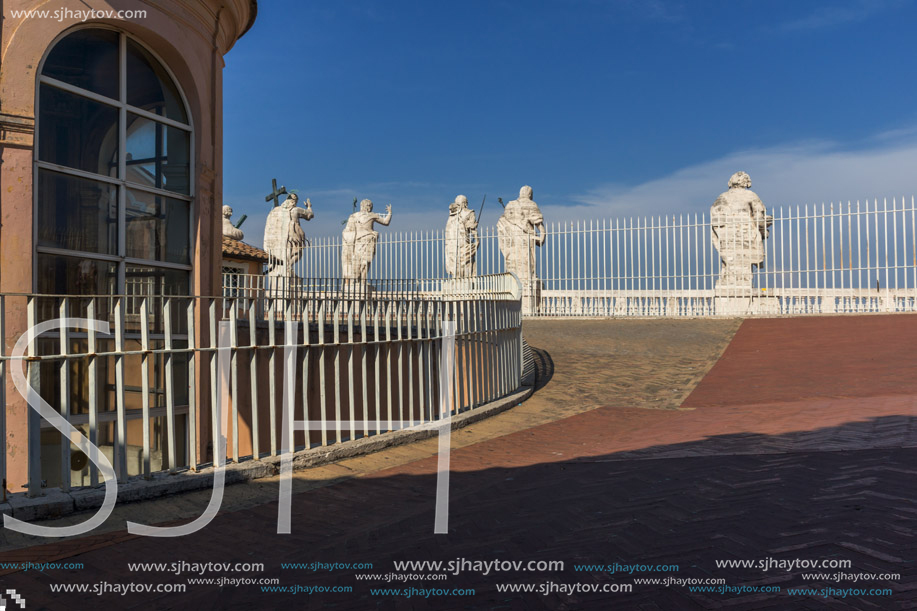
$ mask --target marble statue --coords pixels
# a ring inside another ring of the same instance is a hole
[[[477,233],[478,223],[473,210],[469,209],[467,197],[459,194],[449,208],[450,215],[445,228],[445,267],[447,274],[456,278],[471,277],[476,276],[476,253],[478,248]]]
[[[304,231],[300,225],[300,219],[311,220],[314,216],[309,198],[305,208],[297,207],[298,199],[297,194],[288,194],[286,200],[280,205],[272,209],[267,217],[263,242],[265,251],[269,254],[268,275],[278,277],[294,277],[293,265],[301,259],[306,240]]]
[[[533,191],[530,186],[524,186],[520,189],[519,198],[508,203],[497,224],[499,246],[504,258],[506,271],[514,273],[523,284],[523,288],[536,282],[535,261],[536,248],[543,244],[546,237],[542,215],[537,205],[532,199]]]
[[[764,264],[765,252],[764,243],[769,235],[769,228],[773,222],[773,217],[766,214],[765,206],[757,195],[751,190],[751,179],[746,172],[736,172],[728,181],[729,190],[718,196],[711,208],[711,219],[712,241],[720,256],[721,266],[716,288],[719,294],[752,295],[753,268]]]
[[[230,219],[233,213],[232,207],[225,205],[222,208],[222,213],[223,217],[222,222],[222,235],[240,241],[243,239],[244,233],[233,225]]]
[[[543,217],[536,203],[532,199],[534,190],[529,186],[522,186],[518,199],[511,201],[505,206],[503,214],[497,222],[499,248],[504,257],[506,271],[515,274],[520,281],[522,290],[522,309],[525,314],[535,312],[540,302],[541,284],[536,275],[536,247],[542,246],[546,238]]]
[[[341,263],[341,272],[344,279],[366,282],[369,268],[375,254],[379,233],[373,230],[374,222],[386,226],[390,224],[392,216],[391,205],[386,206],[386,214],[382,216],[372,212],[373,207],[372,200],[365,199],[360,202],[360,210],[354,213],[348,218],[343,233]]]

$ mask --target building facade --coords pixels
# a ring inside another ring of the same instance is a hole
[[[255,0],[61,1],[52,4],[31,0],[3,0],[0,59],[0,294],[112,295],[217,295],[221,294],[222,236],[222,58],[251,26],[258,11]],[[28,406],[8,380],[6,394],[7,489],[17,492],[26,481]],[[28,300],[9,297],[4,304],[3,354],[7,354],[29,324]],[[126,426],[129,444],[133,429],[146,430],[135,416]],[[70,389],[77,410],[81,388]],[[100,389],[104,389],[109,375],[103,371]]]

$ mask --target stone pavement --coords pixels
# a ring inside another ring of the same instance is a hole
[[[352,465],[360,477],[328,472],[323,483],[293,497],[293,534],[276,535],[277,504],[264,498],[223,513],[201,532],[175,541],[128,537],[116,532],[79,540],[79,548],[62,541],[0,555],[0,560],[63,558],[86,565],[84,569],[13,573],[2,578],[2,586],[26,593],[30,608],[82,609],[103,604],[116,608],[207,609],[304,607],[346,609],[584,609],[626,608],[647,609],[734,608],[738,609],[911,608],[917,605],[916,507],[917,439],[913,346],[917,344],[917,316],[898,315],[744,321],[720,359],[677,410],[634,408],[618,400],[557,420],[464,443],[457,432],[452,457],[449,535],[432,534],[437,457],[415,452],[436,450],[432,442],[421,442],[385,459],[364,457]],[[218,573],[216,577],[278,578],[283,585],[352,587],[352,593],[264,593],[257,585],[222,586],[189,585],[186,594],[51,594],[50,583],[187,583],[187,575],[128,572],[127,562],[264,562],[264,573]],[[563,560],[564,571],[475,573],[467,571],[444,580],[394,582],[357,580],[357,576],[392,574],[395,560]],[[547,594],[498,591],[497,584],[633,584],[636,579],[663,577],[724,578],[729,586],[781,587],[779,594],[692,592],[686,587],[634,584],[632,593]],[[578,403],[576,377],[562,376],[565,338],[531,327],[530,340],[557,372],[534,398],[505,415],[532,410],[545,395],[565,413]],[[838,581],[826,576],[805,577],[802,570],[717,568],[716,560],[767,560],[849,559],[845,573],[900,573],[898,580]],[[399,597],[374,595],[369,588],[475,588],[474,596]],[[678,572],[627,574],[575,569],[575,565],[619,564],[679,564]],[[282,562],[373,563],[372,570],[311,571],[280,568]],[[791,595],[787,588],[891,588],[894,595],[836,594]],[[579,330],[588,334],[589,325],[617,325],[617,321],[589,321]],[[377,470],[366,465],[391,460],[393,467]],[[596,379],[582,379],[583,384],[595,389]]]

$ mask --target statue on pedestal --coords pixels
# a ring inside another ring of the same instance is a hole
[[[506,271],[514,273],[521,281],[523,294],[523,311],[529,312],[536,308],[540,297],[540,284],[536,275],[536,247],[540,247],[546,239],[543,217],[536,203],[532,199],[534,190],[529,186],[524,186],[520,189],[519,198],[508,203],[497,224],[499,246],[504,258]]]
[[[447,274],[456,278],[471,277],[476,276],[476,253],[478,248],[477,233],[478,223],[473,210],[469,209],[467,197],[459,194],[449,208],[450,215],[446,225],[444,246],[445,250],[445,267]]]
[[[386,214],[382,216],[372,212],[373,204],[371,200],[365,199],[360,202],[360,211],[353,213],[348,219],[343,234],[342,244],[341,267],[342,277],[346,280],[358,280],[365,283],[367,279],[369,267],[375,255],[378,233],[373,228],[374,222],[386,226],[390,224],[392,215],[391,205],[386,206]]]
[[[239,229],[233,225],[230,219],[233,214],[232,208],[225,204],[222,208],[222,213],[223,217],[222,222],[222,235],[232,239],[241,241],[245,234]]]
[[[306,242],[305,234],[300,224],[300,219],[311,220],[314,216],[309,198],[304,209],[297,206],[298,196],[294,193],[288,195],[282,204],[273,208],[268,215],[265,226],[264,241],[264,249],[269,254],[268,273],[270,277],[288,278],[295,276],[293,266],[302,258],[302,251]]]
[[[720,273],[716,285],[717,292],[735,295],[752,295],[753,268],[762,266],[765,258],[764,242],[769,235],[769,228],[773,222],[773,217],[766,214],[765,206],[757,195],[751,190],[751,179],[746,172],[737,172],[728,181],[729,190],[721,194],[711,207],[711,219],[712,241],[719,254],[721,261]]]

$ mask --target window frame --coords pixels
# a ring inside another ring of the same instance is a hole
[[[126,267],[133,265],[187,271],[189,292],[194,295],[194,227],[196,191],[195,153],[196,149],[194,121],[186,95],[168,64],[153,50],[137,38],[119,29],[101,24],[83,24],[60,33],[47,48],[37,70],[34,103],[35,129],[33,140],[32,237],[33,241],[32,284],[34,292],[38,290],[38,254],[69,256],[117,263],[117,294],[125,294]],[[117,255],[104,254],[38,245],[39,189],[39,174],[42,169],[117,186],[118,207],[118,234]],[[68,167],[39,159],[40,105],[40,93],[42,84],[105,104],[118,110],[118,177],[113,177]],[[188,205],[188,234],[189,264],[126,257],[126,203],[128,188],[156,195],[186,201]],[[185,194],[138,183],[127,180],[127,113],[133,114],[189,133],[188,179],[189,193]],[[108,30],[118,34],[119,89],[118,100],[43,75],[44,65],[52,50],[66,37],[82,29]],[[176,87],[188,119],[188,124],[127,104],[127,43],[128,39],[148,52],[160,65]]]

